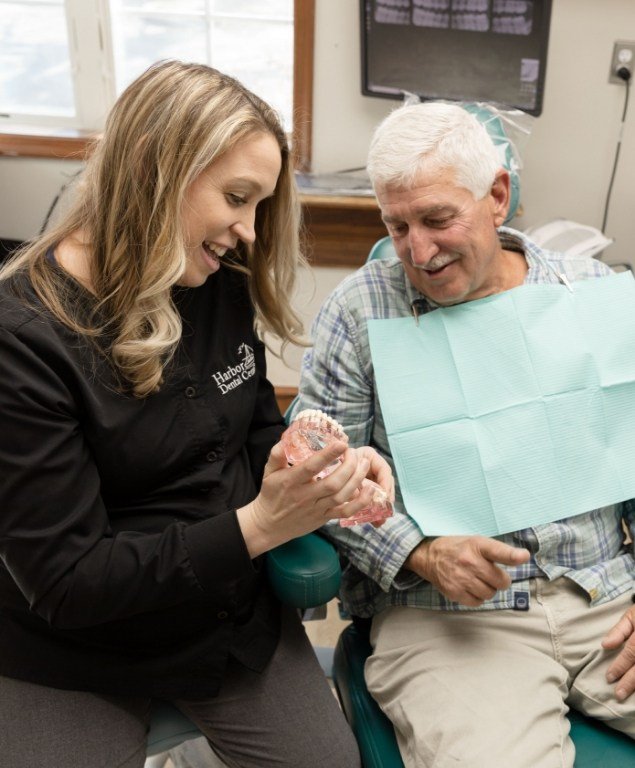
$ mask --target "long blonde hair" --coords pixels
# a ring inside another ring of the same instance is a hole
[[[38,297],[62,323],[83,335],[113,339],[106,351],[117,373],[139,398],[159,389],[164,370],[181,338],[181,321],[170,294],[186,267],[185,241],[180,215],[185,191],[200,172],[250,134],[266,132],[274,136],[281,150],[282,167],[274,195],[259,204],[255,223],[256,239],[254,246],[239,244],[231,262],[234,268],[246,273],[259,327],[287,341],[302,343],[302,323],[291,305],[297,269],[305,263],[299,243],[300,208],[295,186],[293,164],[287,140],[275,111],[236,80],[204,65],[165,60],[150,67],[121,94],[108,117],[103,137],[98,140],[84,170],[72,206],[59,224],[25,247],[0,271],[0,281],[26,270]],[[90,286],[97,298],[96,310],[88,323],[67,295],[67,283],[45,254],[78,229],[87,234],[90,253]]]

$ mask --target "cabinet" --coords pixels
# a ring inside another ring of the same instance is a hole
[[[372,245],[387,234],[375,197],[353,196],[334,196],[301,194],[304,223],[304,242],[307,255],[312,266],[321,267],[358,267],[364,264]]]

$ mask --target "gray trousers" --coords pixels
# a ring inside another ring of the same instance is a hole
[[[341,712],[295,611],[284,609],[281,638],[274,656],[263,674],[254,673],[232,662],[219,696],[206,701],[179,701],[173,702],[192,719],[207,737],[215,752],[232,768],[359,768],[360,760],[355,740]],[[4,768],[142,768],[144,764],[150,704],[150,699],[105,696],[82,692],[58,690],[0,676],[0,765]]]

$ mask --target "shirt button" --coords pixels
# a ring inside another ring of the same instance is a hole
[[[217,618],[220,619],[226,619],[228,616],[228,612],[226,611],[219,611],[217,614]]]
[[[213,462],[217,460],[218,458],[218,454],[217,452],[212,450],[206,454],[206,460],[209,462]]]

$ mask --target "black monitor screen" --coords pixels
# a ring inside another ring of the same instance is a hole
[[[542,106],[552,0],[361,0],[362,92],[366,95],[401,99],[405,91],[426,99],[487,102],[520,109],[530,114],[540,115]]]

